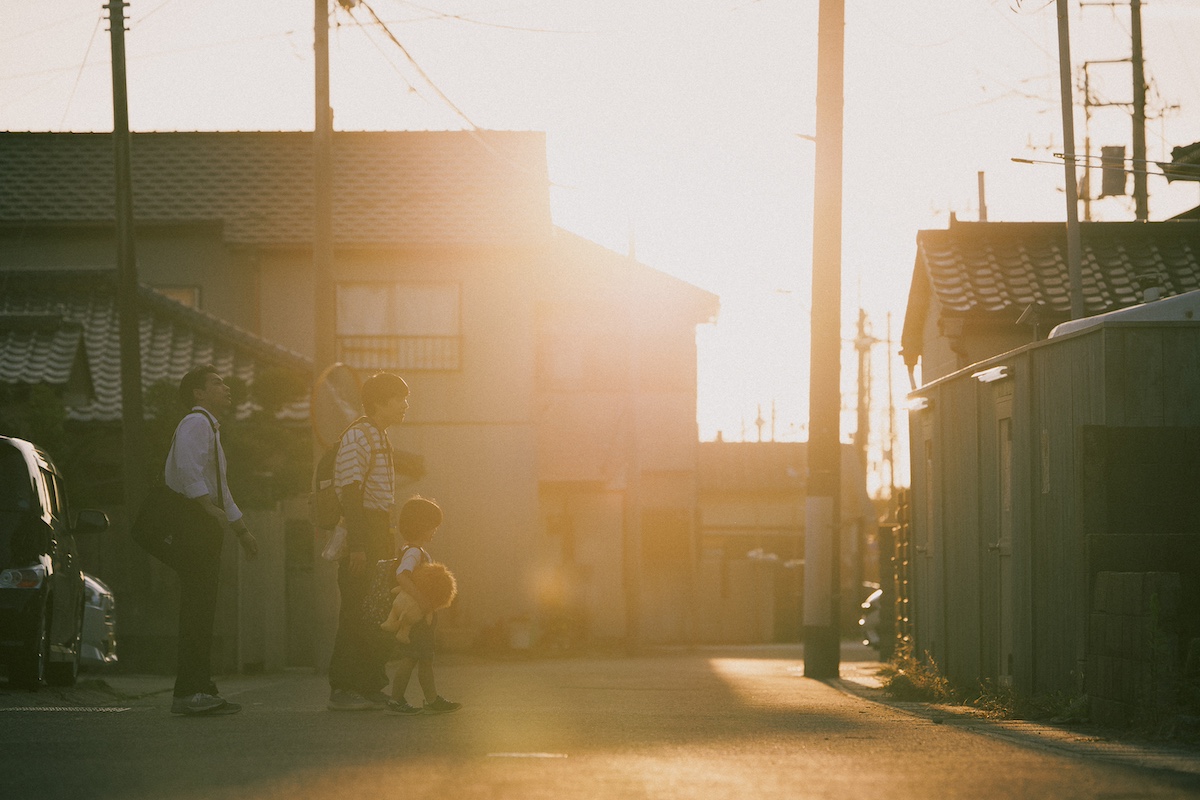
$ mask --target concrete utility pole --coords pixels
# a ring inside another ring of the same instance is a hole
[[[844,68],[844,0],[820,0],[819,7],[813,238],[808,467],[805,528],[804,631],[804,675],[820,679],[837,678],[840,664],[838,611],[840,600],[840,335]]]
[[[139,284],[137,273],[132,193],[130,138],[126,81],[124,8],[129,4],[118,0],[108,2],[110,29],[114,118],[113,139],[114,143],[117,258],[116,302],[118,314],[122,416],[123,499],[128,519],[132,520],[143,498],[144,424],[140,351]]]
[[[1064,164],[1067,220],[1066,224],[1067,256],[1071,318],[1078,319],[1084,317],[1081,264],[1081,244],[1078,215],[1078,194],[1073,119],[1073,94],[1069,37],[1068,0],[1057,0],[1060,86],[1064,150]]]
[[[869,329],[869,319],[865,309],[859,308],[857,334],[854,343],[858,358],[857,390],[857,428],[853,437],[853,441],[863,476],[867,475],[870,432],[870,412],[872,392],[872,381],[871,360],[873,347],[879,341],[872,336]]]
[[[1145,127],[1146,123],[1146,86],[1144,72],[1142,41],[1141,10],[1140,0],[1131,0],[1131,18],[1133,101],[1132,146],[1135,210],[1136,220],[1148,221],[1148,201],[1146,147]]]
[[[336,288],[333,275],[334,251],[332,213],[332,149],[333,127],[329,79],[329,0],[315,0],[314,18],[315,82],[314,171],[313,288],[314,379],[336,360]]]

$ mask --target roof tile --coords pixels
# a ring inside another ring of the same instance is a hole
[[[120,347],[116,305],[111,273],[49,272],[0,272],[0,383],[43,383],[60,386],[69,382],[81,342],[94,395],[84,404],[68,408],[68,418],[77,421],[116,421],[121,419]],[[162,380],[178,382],[189,369],[211,362],[223,373],[252,384],[257,373],[267,367],[283,367],[309,373],[312,364],[304,357],[267,342],[207,314],[186,307],[143,287],[140,331],[143,390]],[[307,398],[284,409],[280,416],[297,420],[307,415]],[[252,406],[246,404],[238,413],[248,413]]]
[[[533,239],[549,235],[551,221],[544,134],[531,132],[467,131],[337,132],[333,136],[335,238],[340,245],[411,244],[491,244]],[[310,243],[314,210],[312,133],[306,132],[166,132],[132,134],[134,214],[141,223],[223,222],[226,240],[236,244],[295,245]],[[0,132],[0,222],[109,222],[115,217],[112,134]]]

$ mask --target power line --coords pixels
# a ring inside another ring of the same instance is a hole
[[[65,127],[67,117],[87,62],[98,31],[101,23],[104,18],[102,14],[98,16],[86,49],[83,61],[80,66],[69,94],[62,118],[59,125],[60,128]]]
[[[478,126],[439,88],[394,34],[386,23],[380,18],[371,5],[364,0],[358,4],[366,9],[379,27],[404,56],[409,63],[450,109],[469,125],[471,129],[478,130]]]

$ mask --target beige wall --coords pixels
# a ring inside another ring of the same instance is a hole
[[[408,417],[390,432],[395,447],[423,457],[426,476],[399,489],[400,500],[415,492],[438,499],[445,512],[445,523],[429,550],[459,576],[460,598],[442,620],[448,635],[463,643],[486,626],[534,614],[567,583],[594,636],[615,639],[625,634],[624,557],[625,464],[630,455],[630,384],[602,386],[600,391],[539,386],[539,359],[544,353],[547,318],[556,321],[555,341],[565,358],[585,361],[584,375],[597,358],[628,362],[630,341],[619,321],[645,312],[653,322],[638,335],[645,379],[636,382],[637,458],[644,473],[638,492],[643,509],[673,508],[694,519],[696,446],[695,323],[661,296],[639,309],[621,305],[633,291],[604,276],[583,288],[556,262],[549,280],[550,257],[538,251],[465,250],[454,252],[339,253],[337,272],[342,280],[398,282],[455,281],[461,286],[461,369],[453,371],[399,371],[412,388]],[[308,253],[272,252],[259,258],[263,336],[300,352],[311,353]],[[658,640],[680,640],[685,634],[694,546],[682,553],[678,571],[651,570],[642,579],[649,601],[643,629]],[[573,563],[568,565],[551,519],[571,518]],[[565,492],[545,487],[561,484],[574,487]],[[694,545],[694,523],[686,531]],[[588,354],[570,350],[590,346]]]

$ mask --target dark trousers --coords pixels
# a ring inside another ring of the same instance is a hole
[[[217,693],[211,678],[211,659],[220,567],[220,554],[223,536],[221,528],[213,519],[197,509],[193,518],[183,521],[179,535],[186,536],[189,543],[189,558],[177,570],[180,582],[177,676],[173,694],[178,697],[189,696],[198,692]]]
[[[338,583],[340,598],[339,618],[329,670],[329,682],[332,690],[349,690],[367,694],[378,692],[387,685],[385,666],[390,650],[391,638],[377,627],[365,621],[362,609],[363,601],[371,587],[375,572],[375,564],[379,559],[392,557],[387,512],[367,511],[368,521],[371,528],[368,537],[367,564],[356,574],[351,571],[348,556],[338,563]]]

